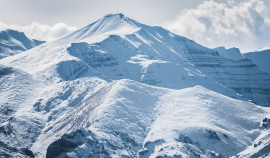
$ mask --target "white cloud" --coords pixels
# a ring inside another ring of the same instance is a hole
[[[8,29],[12,29],[24,32],[27,36],[31,38],[40,40],[49,41],[54,40],[61,37],[66,34],[74,31],[78,29],[78,28],[73,26],[69,26],[63,23],[58,23],[52,26],[42,24],[34,22],[32,24],[23,26],[17,25],[9,25],[4,23],[0,21],[0,26],[1,30]]]
[[[239,2],[231,0],[226,3],[220,3],[213,1],[206,1],[201,4],[194,9],[188,9],[183,11],[178,15],[176,19],[172,21],[165,24],[164,27],[176,33],[186,37],[190,38],[203,45],[210,47],[215,47],[223,45],[227,47],[239,47],[243,52],[257,50],[270,44],[270,17],[269,8],[266,7],[263,1],[259,0],[251,0],[243,2]]]

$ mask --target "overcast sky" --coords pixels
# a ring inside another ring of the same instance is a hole
[[[107,14],[120,12],[129,17],[142,23],[153,25],[160,25],[173,32],[191,39],[199,43],[209,47],[215,47],[223,45],[227,47],[239,47],[242,52],[257,50],[270,45],[270,0],[212,0],[208,1],[204,0],[94,0],[4,0],[0,0],[0,30],[11,28],[25,32],[29,36],[33,38],[45,40],[51,40],[89,24]]]

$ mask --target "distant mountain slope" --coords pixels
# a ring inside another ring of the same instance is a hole
[[[227,49],[224,47],[216,47],[218,48],[214,48],[214,50],[217,50],[220,55],[228,59],[238,60],[242,58],[243,58],[239,49],[237,48],[231,48]]]
[[[9,56],[14,55],[19,53],[30,49],[43,43],[45,42],[32,39],[30,39],[22,32],[17,31],[8,29],[7,30],[1,31],[0,34],[0,59]]]
[[[249,59],[259,67],[266,72],[270,74],[270,49],[268,49],[264,50],[255,52],[244,53],[243,55],[244,57]]]

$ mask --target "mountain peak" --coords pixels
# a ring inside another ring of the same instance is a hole
[[[123,13],[120,13],[116,14],[109,14],[85,27],[76,31],[77,32],[72,33],[61,39],[60,40],[60,41],[64,40],[73,41],[83,41],[92,42],[98,40],[102,40],[110,35],[118,35],[123,36],[121,35],[131,34],[139,30],[140,28],[135,21],[130,19],[122,14]]]
[[[113,25],[124,23],[129,24],[135,26],[134,20],[132,20],[121,13],[116,13],[118,14],[108,14],[106,15],[102,18],[95,22],[96,23],[100,22],[101,23],[109,23],[109,25],[111,24],[115,24]],[[90,25],[92,25],[91,23]]]
[[[121,13],[118,13],[114,14],[108,14],[103,17],[109,18],[118,17],[122,19],[123,18],[128,18]]]

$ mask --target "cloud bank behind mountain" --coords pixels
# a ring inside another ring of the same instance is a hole
[[[187,9],[179,13],[179,14],[175,20],[165,23],[163,26],[174,32],[181,35],[192,39],[201,44],[205,45],[209,47],[216,47],[222,45],[229,47],[239,47],[243,52],[248,51],[257,50],[269,45],[270,41],[270,16],[269,9],[263,1],[259,0],[250,0],[245,2],[229,1],[222,3],[211,1],[206,1],[202,3],[193,9]]]
[[[31,38],[40,40],[49,41],[54,40],[66,34],[74,31],[78,29],[77,27],[73,26],[68,26],[67,24],[63,23],[58,23],[52,26],[38,23],[36,22],[31,23],[33,24],[23,26],[19,25],[9,25],[4,23],[0,21],[0,31],[6,29],[12,29],[24,32],[25,34]]]

